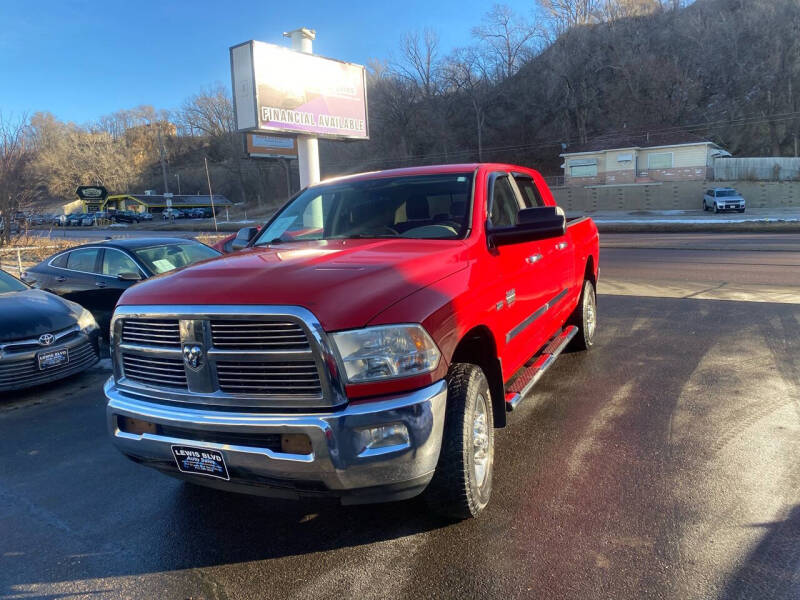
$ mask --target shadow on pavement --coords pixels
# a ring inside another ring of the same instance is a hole
[[[761,523],[751,525],[765,529],[765,536],[733,576],[721,597],[727,599],[793,599],[800,598],[800,505],[796,505],[784,520],[770,523]]]

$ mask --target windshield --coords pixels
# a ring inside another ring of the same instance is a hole
[[[0,270],[0,293],[17,292],[26,290],[27,286],[12,276]]]
[[[716,197],[729,197],[738,196],[738,192],[735,190],[717,190],[716,195]]]
[[[460,239],[467,234],[473,173],[446,174],[384,178],[336,183],[318,186],[308,189],[286,206],[258,237],[255,245],[292,241],[346,238],[375,238]]]
[[[187,242],[162,245],[134,250],[134,254],[139,258],[152,273],[157,274],[165,273],[174,269],[187,266],[203,260],[220,256],[218,251],[199,243]]]

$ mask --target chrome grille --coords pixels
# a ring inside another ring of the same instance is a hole
[[[68,348],[69,362],[59,366],[43,370],[39,369],[36,356],[20,360],[9,358],[0,362],[0,389],[15,389],[35,385],[39,382],[45,382],[79,372],[97,361],[98,356],[90,342],[86,341],[76,346]]]
[[[321,397],[322,391],[317,367],[314,361],[272,362],[247,362],[217,361],[217,372],[220,389],[225,392],[236,394],[255,394],[315,396]]]
[[[128,343],[160,346],[177,347],[181,346],[179,322],[177,319],[125,319],[122,328],[122,341]]]
[[[146,356],[123,353],[122,360],[124,374],[127,378],[151,385],[178,388],[187,388],[187,382],[183,360],[175,358],[166,358],[155,356]]]
[[[292,306],[254,305],[209,306],[197,305],[118,307],[112,322],[114,345],[112,349],[116,380],[120,389],[156,401],[220,407],[238,410],[327,409],[347,403],[344,387],[328,338],[315,316],[305,308]],[[200,349],[201,358],[196,367],[190,368],[184,361],[184,351],[193,351],[196,346]]]
[[[306,333],[298,323],[287,321],[211,320],[212,340],[214,347],[222,349],[263,350],[308,350],[310,346]]]

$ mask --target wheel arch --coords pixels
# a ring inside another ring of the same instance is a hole
[[[462,336],[453,353],[450,363],[469,363],[480,367],[486,376],[489,386],[491,397],[493,418],[495,427],[503,427],[506,423],[505,389],[502,374],[502,367],[498,355],[496,341],[489,327],[481,324],[471,329]]]

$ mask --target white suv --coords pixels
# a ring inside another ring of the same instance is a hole
[[[745,212],[745,201],[738,191],[733,188],[714,188],[706,190],[703,200],[703,211],[712,210],[716,213],[727,210],[735,210],[741,213]]]

